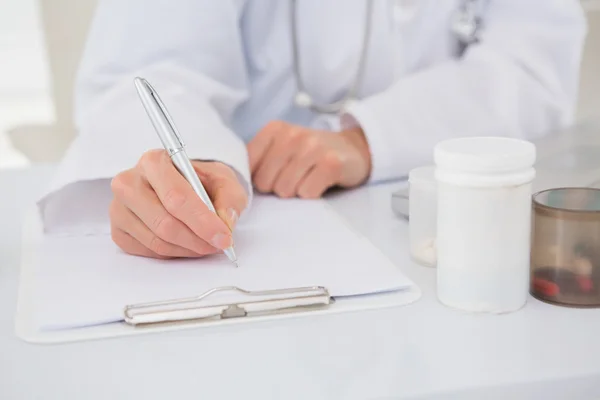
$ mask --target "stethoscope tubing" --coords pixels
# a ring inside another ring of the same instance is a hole
[[[337,114],[341,112],[351,99],[355,98],[364,76],[368,49],[368,44],[370,40],[372,28],[372,20],[373,0],[367,0],[364,34],[359,63],[355,78],[352,86],[343,98],[338,101],[327,104],[317,104],[308,93],[300,70],[300,59],[297,32],[297,16],[296,10],[297,0],[292,0],[290,11],[290,15],[293,55],[293,66],[298,92],[296,96],[296,101],[297,105],[306,107],[317,113],[330,114]]]
[[[371,37],[373,0],[368,0],[367,5],[363,41],[357,71],[352,85],[342,99],[328,104],[317,104],[308,92],[300,70],[300,58],[297,33],[297,0],[291,0],[290,15],[291,34],[292,38],[293,67],[297,88],[295,102],[297,106],[309,109],[318,114],[340,114],[356,96],[364,78],[369,41]],[[481,22],[477,10],[479,0],[464,0],[456,16],[452,29],[462,45],[466,46],[477,40]]]

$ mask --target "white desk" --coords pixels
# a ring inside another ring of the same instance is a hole
[[[397,309],[253,324],[240,328],[225,327],[199,332],[194,330],[55,346],[29,345],[14,337],[13,328],[18,276],[20,225],[24,209],[32,201],[36,187],[49,178],[52,169],[39,169],[0,173],[0,399],[12,400],[31,399],[91,400],[102,399],[367,399],[600,399],[600,310],[582,310],[553,307],[532,299],[521,312],[500,316],[465,315],[438,304],[435,295],[435,270],[413,265],[400,266],[424,291],[423,297],[415,304]],[[393,217],[390,207],[390,195],[395,185],[361,189],[345,196],[331,199],[333,204],[393,259],[399,259],[397,243],[407,239],[403,222]]]

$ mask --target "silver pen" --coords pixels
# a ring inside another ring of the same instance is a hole
[[[135,77],[134,82],[141,101],[164,147],[167,151],[173,163],[177,169],[189,183],[195,192],[209,209],[216,214],[216,211],[211,200],[194,169],[185,151],[185,146],[180,136],[170,115],[155,89],[150,85],[148,81],[139,77]],[[223,251],[229,259],[238,267],[237,258],[232,246]]]

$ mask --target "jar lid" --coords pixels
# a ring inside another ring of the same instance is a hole
[[[467,137],[446,140],[436,144],[434,151],[434,159],[437,166],[451,170],[465,172],[506,172],[532,167],[535,161],[536,155],[535,145],[530,142],[518,139],[501,137]]]
[[[435,165],[425,165],[427,166],[415,167],[409,171],[408,178],[409,182],[428,182],[435,183]]]

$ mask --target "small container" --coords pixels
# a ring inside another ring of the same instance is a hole
[[[435,245],[437,206],[436,182],[434,176],[435,166],[425,166],[413,169],[409,173],[409,233],[410,253],[412,258],[421,265],[433,267],[436,263],[436,250]]]
[[[437,240],[437,294],[441,303],[454,308],[474,312],[503,313],[516,311],[525,305],[529,292],[530,250],[531,238],[531,183],[535,176],[534,164],[536,153],[535,146],[527,141],[498,137],[476,137],[447,140],[437,144],[434,153],[438,197]]]
[[[531,268],[531,294],[540,300],[560,305],[578,307],[600,307],[600,190],[589,188],[557,188],[536,193],[533,198],[534,217],[533,222]]]

